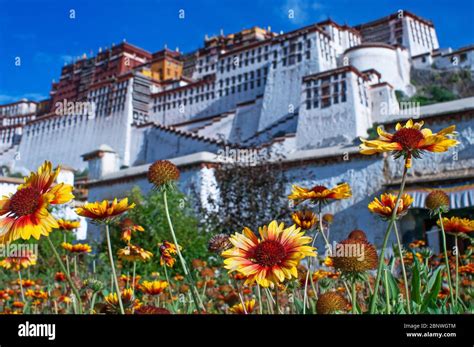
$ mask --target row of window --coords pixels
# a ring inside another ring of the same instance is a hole
[[[38,124],[33,125],[27,129],[26,133],[27,135],[31,133],[33,135],[37,133],[42,133],[46,131],[58,129],[62,127],[70,126],[74,124],[75,126],[79,122],[83,120],[83,117],[89,117],[86,115],[81,115],[83,114],[72,117],[70,116],[61,117],[63,118],[46,122],[42,122]]]
[[[216,97],[216,93],[213,91],[210,92],[174,101],[156,105],[156,102],[153,108],[153,112],[158,112],[172,109],[183,106],[189,105],[193,105],[195,103],[211,100]],[[250,81],[224,88],[218,90],[217,95],[221,97],[243,92],[249,91],[260,87],[266,83],[266,77]]]
[[[321,83],[321,87],[315,87],[306,89],[306,109],[326,108],[334,104],[346,102],[347,98],[347,89],[346,82],[345,80],[331,84],[326,81],[321,81],[327,83]]]
[[[238,55],[234,55],[220,60],[217,66],[221,74],[235,70],[243,66],[247,66],[272,60],[273,67],[276,68],[279,54],[278,50],[270,51],[270,46],[266,46],[247,51]],[[303,40],[295,41],[281,41],[281,53],[284,57],[282,58],[283,66],[291,65],[302,61],[303,53],[307,60],[311,58],[310,50],[312,46],[312,40],[307,38],[307,34],[303,34]],[[321,45],[321,52],[324,58],[329,61],[335,58],[335,52],[330,44],[330,40],[325,36],[320,33],[319,38]],[[199,74],[204,72],[209,73],[215,70],[215,64],[207,65],[203,65],[204,59],[199,60],[197,70]],[[306,52],[303,51],[306,47]]]
[[[219,88],[223,88],[224,85],[228,87],[231,83],[233,85],[237,83],[241,83],[242,81],[247,82],[247,81],[255,79],[255,75],[257,79],[261,78],[262,75],[265,76],[268,74],[268,67],[263,67],[263,68],[247,72],[237,75],[223,79],[219,79],[218,84]]]
[[[410,21],[411,30],[413,37],[413,39],[417,42],[421,44],[425,47],[432,48],[434,47],[433,38],[431,34],[431,31],[428,26],[421,23],[417,21]]]
[[[193,95],[195,93],[202,93],[206,91],[214,90],[215,86],[212,82],[207,84],[203,84],[199,86],[195,87],[186,88],[177,92],[175,92],[167,93],[159,97],[155,98],[154,102],[155,104],[178,99],[182,98],[183,96],[185,97],[189,95]]]

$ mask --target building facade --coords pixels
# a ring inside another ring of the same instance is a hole
[[[23,100],[18,103],[0,106],[0,163],[11,171],[25,172],[36,169],[45,159],[74,168],[78,172],[88,169],[88,200],[106,199],[125,195],[135,184],[147,191],[146,171],[151,162],[160,159],[171,159],[183,170],[182,189],[189,192],[191,185],[202,201],[216,192],[212,169],[222,161],[222,153],[231,150],[267,149],[270,153],[281,153],[286,172],[293,182],[306,186],[321,184],[330,186],[347,180],[353,187],[353,199],[329,205],[329,211],[337,214],[333,233],[342,235],[355,228],[366,229],[372,241],[380,242],[380,224],[368,214],[367,203],[377,194],[397,186],[399,163],[386,156],[366,157],[358,154],[358,137],[368,137],[377,124],[392,129],[396,122],[414,118],[422,119],[436,130],[454,120],[459,130],[461,145],[455,155],[451,152],[435,157],[428,155],[416,164],[408,189],[416,195],[416,208],[422,208],[427,182],[450,189],[453,208],[472,208],[471,169],[474,158],[474,97],[422,107],[401,108],[396,98],[396,91],[409,96],[417,92],[410,80],[411,69],[473,69],[471,49],[440,50],[433,23],[404,10],[375,21],[353,27],[336,23],[330,19],[286,33],[277,34],[269,30],[256,27],[236,33],[205,38],[202,48],[186,54],[166,48],[153,53],[126,43],[102,50],[95,56],[82,58],[63,68],[59,82],[53,83],[50,99],[37,103]],[[420,226],[404,225],[403,231],[418,230]]]

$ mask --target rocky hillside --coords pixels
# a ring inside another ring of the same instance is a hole
[[[412,69],[411,76],[411,82],[417,89],[416,94],[410,98],[397,91],[397,96],[400,101],[412,101],[419,102],[421,106],[434,103],[448,101],[456,99],[474,96],[474,80],[470,70],[449,71],[433,70],[424,70]]]

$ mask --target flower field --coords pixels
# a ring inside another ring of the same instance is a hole
[[[454,125],[436,133],[410,120],[404,125],[398,124],[393,135],[379,129],[377,140],[362,140],[361,153],[366,155],[387,152],[405,163],[398,195],[384,193],[367,205],[374,218],[380,218],[386,222],[386,230],[375,231],[383,235],[383,245],[371,245],[364,230],[348,230],[345,239],[331,240],[330,227],[337,217],[324,210],[334,200],[352,199],[350,181],[331,187],[322,186],[306,187],[292,185],[288,198],[294,208],[284,223],[275,216],[263,225],[242,225],[240,230],[229,230],[225,233],[202,232],[195,237],[204,240],[205,248],[197,254],[192,242],[184,242],[182,229],[193,228],[190,222],[179,223],[182,213],[174,200],[180,176],[178,168],[168,160],[158,161],[149,166],[148,180],[153,189],[148,198],[160,202],[151,209],[152,216],[142,226],[139,211],[144,211],[145,201],[126,197],[109,201],[88,202],[75,208],[77,215],[85,218],[100,229],[102,242],[94,244],[75,240],[73,231],[81,225],[78,219],[67,220],[56,217],[55,211],[74,201],[73,186],[57,182],[60,169],[47,160],[37,171],[31,173],[11,196],[4,196],[0,201],[0,243],[4,249],[24,250],[0,259],[0,313],[7,314],[357,314],[454,314],[473,313],[473,291],[472,281],[474,274],[472,236],[474,220],[446,215],[449,211],[449,197],[441,190],[432,190],[426,201],[426,207],[441,230],[442,252],[436,255],[421,239],[403,247],[397,223],[410,209],[413,199],[404,189],[408,171],[424,152],[444,152],[457,145]],[[159,220],[164,224],[160,236],[154,234],[153,224]],[[454,238],[455,248],[447,249],[446,236]],[[388,239],[394,234],[397,241],[389,253]],[[326,248],[315,249],[316,240],[324,241]],[[457,245],[461,242],[468,245],[461,254]]]

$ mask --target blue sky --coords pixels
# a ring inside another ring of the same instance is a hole
[[[334,21],[355,25],[387,15],[403,8],[434,21],[441,47],[459,47],[474,43],[474,0],[468,0],[310,0],[113,0],[75,0],[0,0],[0,104],[11,102],[23,97],[38,100],[48,97],[52,79],[58,80],[61,68],[64,64],[83,54],[96,53],[99,47],[110,47],[112,43],[119,44],[124,38],[129,42],[153,52],[162,48],[165,44],[172,49],[179,47],[181,51],[190,51],[200,46],[205,35],[218,34],[222,28],[225,34],[253,26],[271,27],[273,31],[287,31],[331,17]],[[295,19],[288,19],[288,9],[295,10]],[[179,9],[185,9],[185,19],[178,19]],[[21,66],[15,66],[15,57],[21,57]],[[70,9],[75,10],[75,19],[69,19]]]

